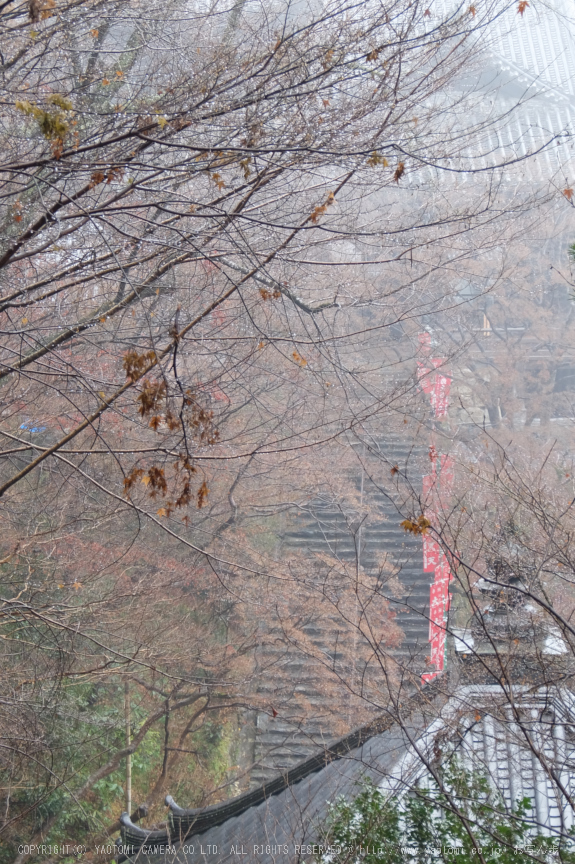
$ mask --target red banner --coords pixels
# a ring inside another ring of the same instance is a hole
[[[434,391],[431,395],[431,402],[436,418],[440,419],[447,416],[449,404],[449,398],[451,383],[451,378],[440,374],[436,374],[435,379],[435,386]]]
[[[444,655],[446,631],[444,627],[440,627],[437,625],[433,625],[433,634],[431,640],[430,662],[435,666],[437,671],[443,671],[444,665]]]
[[[444,555],[442,554],[442,559],[435,569],[435,579],[434,584],[439,585],[439,584],[445,586],[445,591],[452,578],[452,576],[450,567]]]
[[[441,562],[441,550],[438,543],[429,535],[423,535],[423,566],[424,572],[434,572],[436,568]]]
[[[417,373],[419,382],[425,394],[431,394],[432,400],[436,387],[436,376],[434,372],[418,361],[417,365],[418,367]]]
[[[426,533],[423,537],[423,571],[434,573],[434,582],[430,587],[429,621],[430,665],[435,667],[435,671],[423,674],[421,679],[425,682],[433,680],[444,669],[446,625],[451,598],[449,587],[452,576],[449,562],[437,541]],[[445,454],[438,454],[432,442],[429,452],[433,470],[422,479],[422,494],[425,516],[437,531],[440,526],[439,513],[448,507],[454,481],[454,466],[452,458]],[[442,358],[432,358],[428,356],[422,361],[417,361],[417,375],[422,390],[429,398],[435,417],[440,419],[447,418],[452,380],[446,369],[440,370],[446,361]],[[431,354],[431,338],[429,333],[420,333],[419,338],[421,354],[427,355]]]

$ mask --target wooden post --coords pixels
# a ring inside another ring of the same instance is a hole
[[[125,799],[126,803],[125,808],[127,813],[131,816],[132,780],[132,763],[131,754],[126,755],[126,778]],[[125,702],[124,706],[125,712],[125,732],[126,746],[129,747],[131,743],[131,716],[130,703],[129,684],[127,680],[124,686]]]

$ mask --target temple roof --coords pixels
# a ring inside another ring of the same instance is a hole
[[[243,855],[257,864],[289,864],[312,856],[312,847],[321,843],[321,828],[331,803],[341,796],[352,799],[360,790],[361,781],[368,778],[388,794],[400,794],[422,780],[430,765],[448,751],[457,751],[464,764],[485,774],[508,806],[525,796],[532,800],[532,808],[527,817],[537,831],[552,835],[569,830],[574,821],[572,808],[566,803],[565,794],[575,795],[575,696],[565,688],[519,686],[512,692],[498,685],[468,685],[446,701],[429,687],[401,709],[397,723],[385,718],[352,734],[318,756],[266,787],[204,810],[184,811],[176,806],[171,816],[171,837],[150,837],[147,862],[166,860],[165,850],[171,847],[178,851],[168,859],[177,864],[198,864],[202,862],[233,862]],[[185,814],[181,839],[177,837],[178,817]]]

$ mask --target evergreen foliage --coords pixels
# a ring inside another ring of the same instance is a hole
[[[501,792],[493,789],[484,773],[468,770],[456,759],[452,757],[445,766],[435,769],[435,776],[430,775],[407,791],[387,797],[371,780],[364,780],[356,798],[350,802],[340,798],[332,804],[322,834],[322,852],[316,860],[324,864],[431,864],[438,862],[465,864],[476,864],[480,861],[502,864],[525,864],[532,861],[561,861],[570,864],[575,861],[575,849],[570,834],[548,836],[533,822],[531,798],[518,799],[511,808],[507,807]]]

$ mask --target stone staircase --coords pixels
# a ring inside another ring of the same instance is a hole
[[[314,556],[327,554],[345,564],[355,566],[358,553],[361,567],[368,573],[378,573],[378,564],[385,556],[401,584],[401,595],[393,597],[389,605],[404,636],[400,644],[389,651],[400,668],[414,676],[426,671],[425,659],[428,652],[428,621],[430,574],[423,573],[422,539],[405,533],[399,522],[413,512],[409,505],[408,480],[415,495],[419,494],[422,474],[428,469],[428,445],[422,434],[421,444],[391,436],[379,445],[380,452],[362,458],[365,469],[356,480],[362,514],[318,500],[313,503],[305,517],[294,518],[286,527],[282,539],[283,552],[287,556],[296,552],[314,561]],[[260,649],[259,663],[293,683],[293,704],[284,689],[281,711],[274,718],[273,711],[257,713],[252,755],[254,766],[250,778],[253,785],[266,782],[280,770],[291,768],[337,736],[343,724],[345,731],[359,724],[359,704],[364,712],[367,706],[348,693],[331,694],[323,686],[324,666],[316,659],[288,648],[279,640]],[[334,656],[334,636],[324,621],[319,627],[312,621],[302,629],[317,649],[330,658]],[[350,628],[338,645],[338,657],[354,655],[353,641],[358,635]],[[257,693],[269,696],[271,707],[274,703],[274,675],[267,673]],[[303,699],[307,706],[306,719],[297,711]],[[384,475],[385,485],[376,484],[369,478]],[[373,713],[380,713],[383,705],[374,701]],[[361,670],[349,667],[348,674],[351,678]],[[389,469],[396,465],[400,471],[393,477]],[[381,700],[386,700],[382,689]]]

